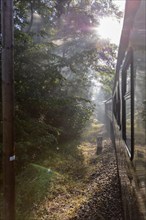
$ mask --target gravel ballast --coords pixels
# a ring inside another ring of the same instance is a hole
[[[118,176],[116,159],[115,155],[115,151],[110,142],[108,141],[104,141],[103,144],[102,152],[99,156],[100,159],[99,159],[97,163],[97,168],[98,166],[97,172],[93,173],[92,174],[89,179],[90,183],[89,184],[88,190],[86,192],[87,194],[90,193],[90,199],[86,203],[82,205],[76,214],[76,216],[72,218],[69,219],[72,220],[107,220],[122,220],[122,206],[120,188],[119,176]],[[92,161],[93,164],[96,161]]]
[[[109,140],[104,140],[102,143],[102,150],[97,150],[96,143],[91,141],[83,142],[79,146],[78,150],[82,156],[83,161],[77,161],[76,168],[77,166],[76,174],[71,182],[59,175],[59,178],[57,182],[55,182],[57,189],[51,200],[50,195],[38,206],[34,210],[34,218],[30,219],[39,220],[103,220],[122,220],[122,206],[120,189],[120,185],[117,166],[114,148]],[[81,174],[80,168],[81,164],[84,167],[82,175]],[[72,171],[72,167],[69,167],[70,171]],[[58,182],[59,180],[63,182]],[[70,183],[73,185],[68,185]]]

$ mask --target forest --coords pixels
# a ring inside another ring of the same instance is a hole
[[[95,139],[96,135],[103,125],[104,121],[102,105],[101,103],[111,95],[113,79],[115,69],[117,50],[117,45],[110,43],[109,40],[101,39],[97,32],[100,21],[103,17],[112,15],[118,19],[122,18],[122,13],[112,0],[61,0],[14,0],[14,71],[15,103],[15,137],[16,159],[15,167],[16,173],[16,213],[17,219],[35,219],[33,211],[37,208],[39,203],[46,195],[47,187],[49,188],[49,200],[53,199],[57,194],[68,190],[64,186],[66,180],[69,182],[67,186],[69,190],[77,184],[72,180],[76,178],[80,186],[83,175],[86,171],[83,165],[83,159],[78,147],[83,139]],[[1,118],[0,141],[0,159],[2,165],[2,126],[3,122]],[[2,108],[2,94],[0,91],[0,105]],[[2,176],[0,176],[0,185],[2,185]],[[2,200],[0,200],[0,206],[2,209]],[[94,121],[94,126],[90,126]]]

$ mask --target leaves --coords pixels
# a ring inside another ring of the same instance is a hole
[[[93,95],[93,82],[97,80],[101,82],[105,91],[110,91],[115,62],[116,50],[115,46],[98,38],[93,28],[98,26],[100,17],[112,14],[120,15],[118,10],[115,6],[112,1],[108,0],[88,1],[78,1],[68,0],[60,1],[37,0],[33,1],[27,0],[22,1],[14,0],[15,40],[15,59],[14,63],[15,73],[15,96],[16,103],[15,107],[16,117],[16,141],[21,150],[24,152],[27,162],[33,158],[28,156],[29,150],[36,155],[45,146],[50,146],[53,142],[64,141],[79,136],[91,115],[94,108],[92,101]],[[17,153],[20,160],[21,160],[21,154]]]

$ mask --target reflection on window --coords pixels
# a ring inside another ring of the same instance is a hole
[[[125,139],[127,146],[131,152],[131,116],[132,118],[131,113],[131,97],[129,92],[125,97],[125,103],[126,107],[125,111],[126,115],[126,132],[125,132],[126,134]]]
[[[131,76],[129,75],[131,75],[130,71],[130,67],[127,71],[127,72],[126,76],[127,74],[126,79],[126,93],[131,91]]]
[[[140,62],[136,72],[136,76],[135,91],[135,112],[134,116],[135,118],[135,124],[134,122],[135,128],[135,143],[137,144],[144,145],[146,142],[146,87],[145,89],[146,81],[145,68],[143,68],[139,65],[141,64]],[[144,64],[144,61],[143,62]]]
[[[134,97],[133,91],[134,92],[133,88],[134,84],[133,73],[133,61],[132,50],[131,53],[129,53],[130,58],[128,58],[128,63],[126,63],[126,67],[123,68],[122,73],[122,135],[127,147],[127,149],[131,158],[132,159],[133,159],[134,151],[134,99],[133,101]]]
[[[131,146],[131,80],[130,67],[127,71],[126,76],[126,92],[124,97],[125,99],[125,107],[126,119],[125,136],[125,140],[128,147],[131,152],[131,148],[130,150]]]

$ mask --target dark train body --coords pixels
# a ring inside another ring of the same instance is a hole
[[[116,150],[117,156],[120,180],[123,205],[123,217],[127,220],[137,220],[146,219],[146,0],[126,0],[125,14],[118,55],[115,79],[114,84],[112,97],[105,102],[105,106],[106,116],[108,120],[107,127]]]

